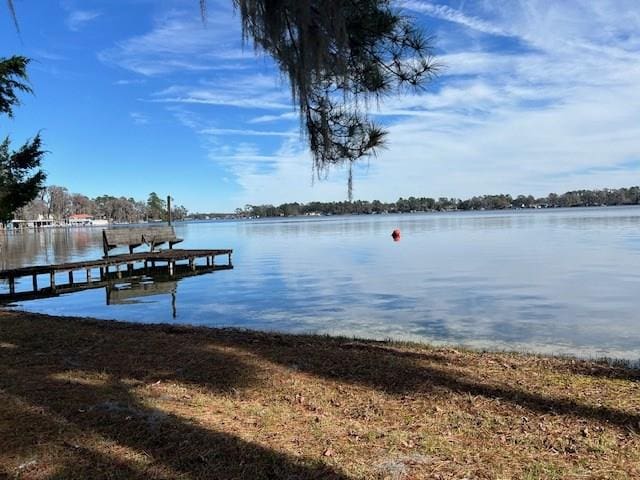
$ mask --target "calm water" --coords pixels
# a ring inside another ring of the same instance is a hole
[[[104,288],[54,298],[21,303],[16,307],[30,311],[142,322],[162,322],[300,332],[327,333],[361,337],[405,339],[483,347],[595,356],[605,355],[634,360],[640,359],[640,208],[610,208],[537,211],[337,217],[182,224],[176,227],[184,248],[233,248],[235,269],[184,279],[154,295],[143,295],[121,304],[106,306]],[[50,262],[96,258],[102,256],[100,229],[76,229],[5,235],[0,268]],[[394,228],[402,229],[402,240],[395,244],[389,235]]]

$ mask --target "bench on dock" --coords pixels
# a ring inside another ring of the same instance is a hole
[[[169,249],[172,249],[174,245],[183,241],[183,239],[177,237],[174,228],[170,226],[163,227],[159,227],[144,229],[142,236],[144,243],[150,246],[150,251],[154,251],[155,247],[162,244],[167,243],[169,244]]]
[[[109,257],[109,251],[119,247],[128,247],[130,255],[134,253],[134,249],[144,244],[149,245],[152,253],[157,246],[165,243],[169,243],[169,248],[172,249],[173,245],[183,241],[183,239],[177,237],[174,228],[170,226],[161,226],[159,227],[128,227],[108,229],[103,230],[103,248],[105,257]]]

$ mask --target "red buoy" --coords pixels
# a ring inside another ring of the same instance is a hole
[[[399,241],[401,236],[400,230],[398,229],[394,229],[391,235],[394,241]]]

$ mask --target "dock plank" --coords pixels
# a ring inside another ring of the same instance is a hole
[[[228,249],[174,249],[154,252],[144,252],[129,254],[122,254],[94,260],[62,263],[58,264],[38,265],[24,267],[0,271],[0,279],[6,279],[17,278],[25,276],[84,270],[92,268],[103,268],[139,262],[172,262],[223,255],[231,256],[234,250]]]
[[[120,284],[130,279],[138,279],[142,277],[147,277],[151,278],[153,282],[173,282],[178,281],[183,278],[202,275],[224,270],[233,270],[233,265],[199,266],[193,269],[186,265],[177,266],[174,275],[167,274],[167,269],[162,267],[148,268],[139,268],[134,270],[122,272],[120,277],[114,272],[110,273],[99,280],[94,280],[90,282],[81,282],[50,287],[46,287],[38,290],[9,293],[0,293],[0,305],[15,302],[56,297],[67,294],[88,290],[103,288],[113,288],[116,284]]]

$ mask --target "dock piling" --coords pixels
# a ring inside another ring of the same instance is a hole
[[[217,255],[228,255],[229,265],[219,267],[231,269],[231,250],[209,250],[201,249],[199,250],[173,250],[153,252],[127,254],[88,261],[32,266],[0,271],[0,279],[7,280],[9,293],[0,293],[0,300],[12,300],[25,297],[55,296],[70,290],[74,291],[90,288],[95,288],[115,277],[119,279],[128,276],[146,274],[150,264],[155,268],[158,261],[161,265],[166,261],[169,277],[185,275],[185,270],[197,275],[202,270],[206,268],[209,272],[216,268],[215,259]],[[22,277],[31,277],[32,285],[32,291],[16,292],[16,284]],[[38,275],[49,275],[49,282],[50,288],[40,289],[38,282]],[[56,285],[56,274],[66,274],[68,278],[68,283],[63,281],[61,285]],[[93,269],[99,270],[100,281],[93,277]],[[74,272],[79,272],[82,278],[78,280],[74,278]],[[115,272],[110,272],[111,267],[115,267]],[[144,268],[135,269],[137,264]],[[178,263],[185,261],[187,265]]]

